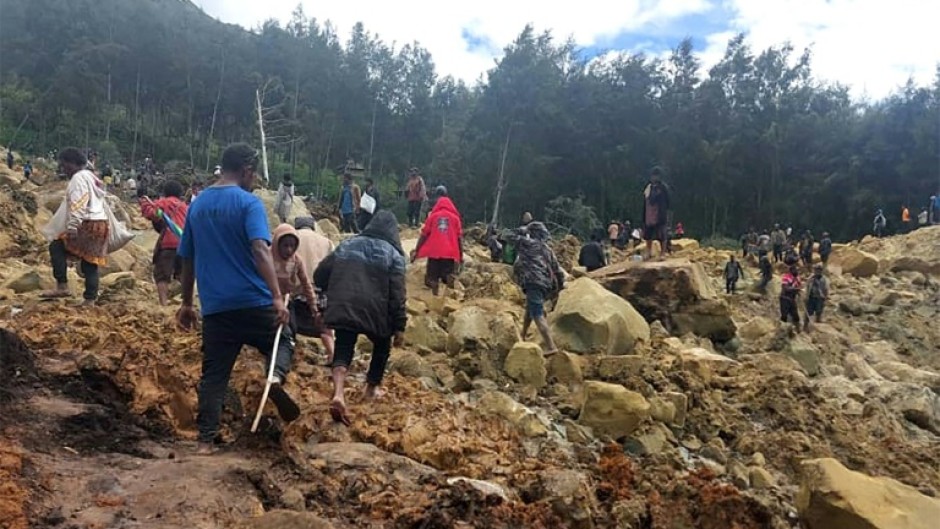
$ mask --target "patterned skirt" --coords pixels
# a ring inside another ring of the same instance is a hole
[[[60,237],[64,242],[67,251],[70,255],[96,265],[104,267],[107,263],[109,229],[108,220],[84,220],[75,236],[64,234]]]

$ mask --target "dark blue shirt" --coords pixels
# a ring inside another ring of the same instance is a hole
[[[341,193],[341,199],[340,210],[341,214],[346,215],[350,214],[354,212],[353,198],[351,189],[352,189],[351,185],[343,185]]]
[[[214,186],[206,189],[199,196],[199,200],[192,203],[189,208],[183,235],[177,252],[180,257],[193,260],[202,315],[209,315],[234,310],[272,305],[272,295],[256,267],[251,247],[254,240],[271,241],[264,205],[259,198],[237,186]]]

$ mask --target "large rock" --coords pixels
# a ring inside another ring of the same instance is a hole
[[[553,337],[561,348],[579,353],[595,353],[622,354],[631,352],[638,340],[648,341],[650,337],[650,327],[640,314],[624,299],[606,290],[592,279],[586,277],[577,279],[569,284],[559,297],[558,303],[550,317],[552,327]]]
[[[137,259],[126,249],[122,249],[108,255],[107,264],[101,268],[100,273],[101,277],[116,273],[132,271],[137,263]]]
[[[480,306],[466,306],[454,312],[451,316],[447,341],[447,350],[452,353],[464,351],[496,351],[500,356],[504,356],[519,340],[519,333],[515,321],[509,313],[488,311]]]
[[[841,246],[835,248],[830,261],[833,265],[840,267],[843,273],[852,275],[856,277],[870,277],[877,274],[879,269],[879,262],[876,256],[849,246]]]
[[[481,413],[498,416],[513,424],[527,437],[537,437],[546,435],[548,431],[547,427],[532,410],[519,403],[503,392],[491,391],[484,394],[477,403],[477,408]]]
[[[773,333],[775,329],[775,325],[772,321],[765,317],[757,316],[747,322],[738,329],[738,334],[742,339],[750,341],[755,341],[765,336]]]
[[[564,526],[576,529],[588,529],[594,527],[592,516],[597,507],[596,502],[596,496],[589,476],[583,472],[567,469],[553,469],[540,474],[539,481],[541,492],[539,500],[547,502],[552,508],[556,515],[564,521]]]
[[[405,332],[405,338],[406,342],[412,345],[425,347],[434,351],[445,351],[447,346],[447,332],[441,328],[433,318],[427,315],[409,316]]]
[[[866,396],[879,399],[890,409],[918,427],[940,435],[940,396],[930,389],[914,383],[896,382],[885,380],[868,380],[859,382],[859,386],[865,390]]]
[[[639,355],[611,355],[609,356],[600,356],[596,357],[595,367],[597,375],[601,378],[607,380],[620,380],[639,375],[642,368],[650,362],[649,358]]]
[[[896,259],[892,262],[889,269],[893,272],[902,272],[909,271],[918,272],[927,275],[940,275],[940,260],[928,261],[914,257],[905,256]]]
[[[809,376],[814,376],[818,374],[820,370],[820,359],[819,350],[811,343],[801,338],[797,338],[790,341],[785,350],[785,354],[795,360]]]
[[[541,389],[546,385],[547,373],[545,358],[539,345],[528,342],[519,342],[513,346],[506,357],[504,364],[504,369],[507,375],[517,382],[529,385],[537,389]]]
[[[802,464],[802,477],[801,488],[795,501],[802,521],[808,529],[935,529],[940,521],[940,500],[923,495],[915,489],[892,479],[881,477],[877,478],[847,469],[834,459],[805,460]]]
[[[719,299],[701,263],[684,260],[669,260],[639,263],[627,262],[616,264],[595,272],[590,275],[609,290],[628,300],[647,321],[659,320],[671,331],[676,334],[694,333],[721,342],[729,340],[734,337],[737,329],[731,317],[729,307]]]
[[[18,294],[40,290],[42,287],[42,278],[36,270],[29,270],[17,276],[12,278],[3,284],[3,288],[9,289]]]
[[[678,252],[690,250],[695,250],[700,248],[700,244],[697,240],[688,238],[681,239],[677,239],[670,241],[672,248],[673,252]]]
[[[725,375],[728,370],[739,365],[737,361],[719,354],[713,353],[705,349],[696,347],[684,350],[680,353],[680,362],[683,369],[699,376],[703,381],[707,383],[711,381],[717,376]]]
[[[873,369],[885,379],[896,382],[908,382],[928,387],[936,392],[940,392],[940,374],[923,369],[918,369],[902,362],[890,361],[886,361],[874,365]]]
[[[398,373],[404,376],[415,378],[428,378],[435,379],[436,375],[432,366],[422,357],[418,353],[411,351],[396,351],[391,356],[389,360],[389,371]]]
[[[577,355],[565,352],[559,352],[549,357],[547,367],[549,379],[555,382],[568,385],[580,385],[583,381],[582,358]]]
[[[608,436],[617,439],[631,435],[650,414],[650,403],[639,393],[631,391],[621,385],[595,381],[587,381],[584,385],[584,394],[583,403],[579,418],[579,423],[592,428],[595,434]]]

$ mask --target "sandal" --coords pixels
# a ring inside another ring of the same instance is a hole
[[[330,414],[333,420],[343,424],[348,427],[352,424],[347,414],[345,403],[339,400],[335,399],[330,403]]]

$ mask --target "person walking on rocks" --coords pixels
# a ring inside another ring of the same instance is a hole
[[[59,155],[59,170],[70,178],[61,207],[65,209],[66,219],[63,224],[54,226],[50,223],[50,231],[59,232],[54,235],[49,249],[53,272],[57,285],[55,289],[41,294],[46,298],[61,298],[70,296],[67,276],[68,260],[80,259],[80,270],[85,282],[83,298],[86,306],[94,305],[98,297],[99,279],[99,267],[107,265],[109,229],[108,217],[105,209],[103,184],[92,171],[85,169],[88,160],[77,148],[64,148]]]
[[[419,225],[422,206],[427,199],[427,192],[425,183],[417,168],[410,168],[406,189],[407,190],[408,212],[408,217],[409,227],[415,228]]]
[[[329,412],[335,421],[349,425],[344,389],[348,370],[352,363],[358,335],[366,335],[374,346],[367,376],[366,399],[380,398],[383,394],[380,388],[392,346],[402,347],[407,320],[404,253],[400,241],[397,220],[390,211],[380,210],[362,233],[341,243],[333,254],[323,260],[315,273],[315,283],[327,293],[328,301],[324,317],[325,324],[336,331],[335,355],[331,365],[334,390]]]
[[[726,282],[726,294],[735,294],[737,281],[744,275],[744,272],[739,261],[736,260],[733,254],[729,256],[729,260],[724,269],[724,275]]]
[[[605,251],[601,243],[599,234],[595,232],[591,236],[591,240],[581,248],[578,261],[579,265],[584,267],[589,272],[605,267],[608,263]]]
[[[783,262],[788,267],[796,265],[800,262],[800,258],[797,252],[792,243],[788,242],[785,246]]]
[[[522,331],[522,339],[525,340],[531,324],[535,323],[543,339],[547,354],[556,353],[557,349],[551,335],[544,306],[545,302],[553,297],[564,288],[564,273],[554,253],[548,245],[551,235],[543,223],[534,220],[525,228],[522,237],[517,241],[518,252],[514,270],[515,279],[522,289],[526,298],[526,309]]]
[[[814,247],[814,239],[810,231],[806,230],[800,242],[799,247],[800,258],[804,265],[808,267],[812,264],[812,258]]]
[[[282,224],[286,223],[291,212],[295,193],[295,188],[290,175],[284,174],[281,182],[278,187],[276,198],[275,212]]]
[[[830,257],[833,250],[833,245],[832,241],[828,232],[823,232],[822,237],[820,241],[818,250],[820,257],[820,259],[824,267],[828,265],[828,261]]]
[[[799,268],[795,265],[789,267],[788,272],[783,275],[781,284],[780,305],[781,321],[784,323],[792,322],[796,327],[798,331],[800,327],[800,319],[797,304],[797,299],[802,289],[802,284],[799,275]]]
[[[297,334],[320,338],[327,353],[327,365],[332,364],[334,353],[334,332],[326,326],[323,317],[326,306],[326,294],[315,287],[315,300],[308,300],[302,289],[298,290],[295,285],[294,293],[292,297],[292,307],[297,320]],[[316,223],[314,217],[297,217],[295,221],[296,234],[299,241],[297,255],[303,263],[306,270],[312,276],[322,261],[332,253],[334,247],[330,240],[316,231]],[[313,320],[313,327],[307,327],[306,322]]]
[[[356,219],[356,212],[361,201],[361,192],[360,187],[353,182],[352,176],[348,171],[343,174],[343,181],[339,197],[338,208],[342,219],[341,228],[344,233],[358,233],[359,230]]]
[[[31,161],[27,160],[23,167],[24,178],[27,180],[30,178],[33,171],[33,167],[32,166]]]
[[[228,146],[222,154],[222,179],[203,191],[201,198],[190,206],[178,253],[182,260],[182,304],[177,313],[177,323],[182,330],[191,330],[198,319],[193,305],[194,283],[198,282],[203,323],[202,328],[203,352],[202,373],[198,388],[198,437],[201,453],[210,453],[217,439],[224,396],[235,363],[243,345],[249,345],[269,356],[280,325],[281,331],[274,372],[276,383],[272,385],[270,395],[282,419],[290,423],[301,415],[298,406],[282,387],[293,356],[294,338],[290,325],[290,315],[282,294],[269,247],[271,240],[264,204],[251,192],[256,182],[257,152],[247,144],[240,143]]]
[[[784,248],[787,241],[787,236],[785,231],[781,228],[780,224],[775,224],[774,229],[771,233],[771,242],[773,254],[773,259],[774,263],[782,261],[784,254]]]
[[[8,149],[6,157],[6,162],[8,166],[9,169],[12,170],[14,165],[14,157],[11,145]]]
[[[644,200],[643,204],[644,236],[646,240],[646,255],[648,259],[652,258],[652,242],[657,239],[660,243],[660,258],[667,249],[667,238],[666,227],[670,202],[670,190],[662,181],[662,170],[658,167],[654,167],[651,171],[650,181],[643,191]]]
[[[166,306],[169,301],[169,286],[171,281],[180,279],[182,263],[176,252],[180,241],[179,237],[167,223],[163,216],[168,216],[177,227],[183,229],[185,225],[188,207],[182,199],[183,191],[182,185],[177,180],[168,180],[163,187],[163,197],[153,201],[145,196],[140,198],[139,203],[142,215],[153,223],[153,227],[160,233],[155,245],[153,255],[153,276],[161,306]]]
[[[447,194],[447,189],[443,186],[438,186],[434,191],[435,203],[425,222],[411,260],[412,264],[417,258],[428,258],[425,280],[425,285],[429,287],[434,295],[438,295],[441,282],[453,289],[454,279],[457,269],[463,258],[462,239],[462,224],[459,212]]]
[[[814,315],[816,323],[821,323],[823,311],[827,300],[829,296],[829,281],[823,274],[824,268],[822,264],[817,264],[814,268],[814,272],[809,281],[806,305],[806,315],[804,321],[804,330],[809,330],[810,326],[810,320]]]
[[[886,223],[886,218],[883,213],[882,209],[877,209],[873,224],[873,232],[876,237],[882,237],[885,235]]]
[[[758,288],[761,293],[766,293],[766,289],[772,279],[773,273],[773,267],[766,251],[761,251],[759,254],[759,270],[761,275],[761,279]]]

